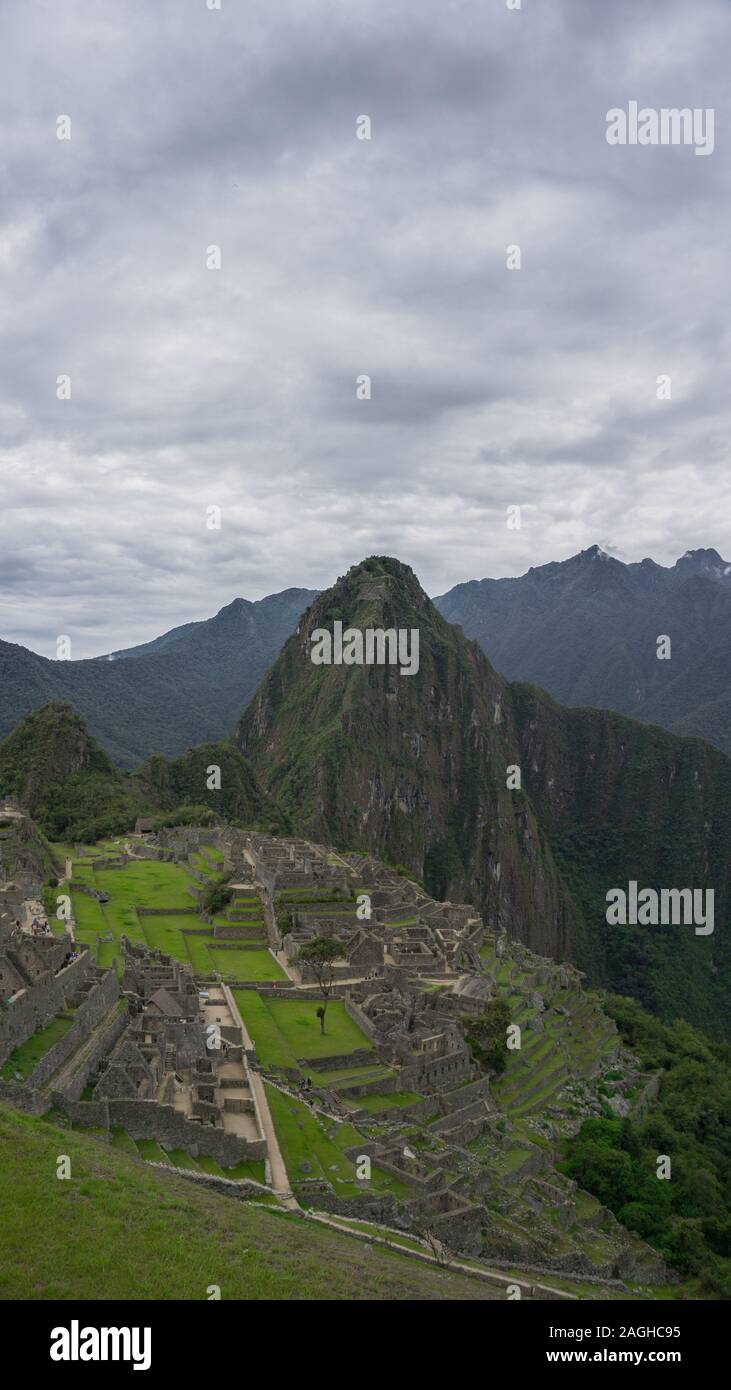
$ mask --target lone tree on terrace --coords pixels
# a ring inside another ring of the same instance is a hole
[[[329,936],[316,936],[302,946],[298,954],[298,961],[309,966],[312,970],[318,983],[323,1000],[322,1004],[317,1010],[317,1016],[320,1020],[321,1034],[325,1034],[325,1019],[327,1006],[333,983],[334,975],[333,962],[343,955],[343,945],[337,938]]]

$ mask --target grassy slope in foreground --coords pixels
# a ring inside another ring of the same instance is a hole
[[[206,1300],[209,1284],[220,1285],[222,1298],[232,1300],[449,1300],[501,1298],[499,1292],[482,1283],[370,1247],[305,1220],[290,1219],[201,1190],[171,1173],[150,1171],[124,1154],[85,1137],[0,1107],[0,1297],[4,1299],[91,1299]],[[68,1181],[56,1179],[57,1155],[70,1155],[72,1176]]]

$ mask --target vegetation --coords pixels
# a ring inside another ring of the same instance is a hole
[[[507,1029],[511,1022],[511,1010],[505,997],[495,997],[489,1001],[486,1010],[477,1018],[463,1017],[462,1022],[465,1032],[465,1038],[474,1058],[483,1070],[501,1074],[506,1068],[508,1056],[507,1047]]]
[[[397,1178],[373,1166],[368,1184],[359,1185],[356,1181],[356,1165],[344,1152],[344,1148],[357,1143],[360,1135],[349,1125],[331,1127],[331,1133],[326,1133],[326,1124],[302,1102],[281,1092],[275,1087],[267,1084],[267,1096],[284,1161],[291,1182],[296,1183],[314,1179],[325,1180],[331,1184],[337,1194],[343,1197],[359,1197],[365,1190],[390,1192],[397,1196],[410,1196],[410,1189]]]
[[[14,1079],[18,1074],[23,1078],[29,1076],[39,1062],[64,1035],[73,1024],[73,1016],[69,1011],[58,1015],[47,1026],[40,1030],[11,1053],[0,1068],[0,1077],[4,1080]]]
[[[219,875],[204,888],[200,901],[202,911],[213,917],[221,912],[223,908],[230,904],[233,898],[233,890],[227,886],[231,877],[231,873]]]
[[[560,1169],[611,1209],[623,1224],[656,1247],[681,1275],[695,1278],[703,1294],[731,1298],[731,1070],[731,1052],[726,1044],[713,1043],[684,1022],[668,1025],[650,1016],[633,1001],[614,996],[604,1006],[615,1019],[625,1041],[639,1055],[649,1075],[659,1072],[659,1097],[645,1118],[636,1120],[605,1117],[585,1120],[575,1138],[566,1141]],[[667,1155],[672,1163],[670,1180],[657,1178],[658,1156]]]
[[[149,1169],[123,1151],[41,1120],[0,1108],[0,1299],[85,1300],[207,1300],[209,1285],[217,1284],[225,1300],[399,1300],[484,1299],[495,1293],[476,1280],[432,1268],[392,1252],[374,1250],[333,1229],[217,1195],[177,1176],[174,1169]],[[71,1157],[71,1180],[59,1182],[53,1177],[60,1151]]]
[[[257,1055],[265,1068],[299,1070],[298,1059],[306,1060],[372,1049],[372,1044],[346,1012],[343,1003],[337,999],[330,1003],[328,1015],[329,1032],[324,1037],[310,1001],[264,999],[252,990],[235,991],[236,1001],[249,1033],[256,1045]]]
[[[68,704],[57,703],[49,705],[28,717],[0,746],[0,796],[13,796],[30,812],[49,838],[91,842],[130,828],[146,808],[143,795],[134,780],[116,769],[108,757],[88,734],[85,725]]]
[[[180,807],[203,808],[209,814],[242,826],[254,826],[261,821],[264,805],[263,794],[249,765],[229,740],[193,747],[172,761],[159,754],[152,755],[141,765],[136,774],[142,793],[151,806],[168,813],[175,812],[176,823],[186,823],[179,819]],[[216,790],[217,776],[211,769],[219,769],[220,785]]]
[[[303,945],[299,951],[297,961],[310,969],[316,978],[323,1002],[317,1010],[317,1016],[320,1020],[321,1034],[325,1034],[325,1025],[326,1011],[334,980],[334,962],[342,956],[343,949],[342,944],[337,938],[319,934]]]

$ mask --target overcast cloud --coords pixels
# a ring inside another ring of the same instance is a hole
[[[731,27],[729,0],[524,0],[519,12],[496,0],[223,0],[220,12],[200,0],[3,0],[0,15],[2,381],[0,385],[0,636],[51,656],[63,632],[76,658],[146,640],[176,624],[208,616],[237,595],[254,599],[289,586],[323,587],[368,553],[391,553],[410,563],[432,595],[464,579],[516,574],[598,542],[624,559],[671,563],[686,549],[709,544],[731,558],[728,79]],[[691,147],[609,147],[605,114],[633,99],[642,106],[714,108],[715,152],[699,158]],[[506,529],[506,507],[524,506],[522,530]],[[356,376],[371,375],[372,400],[356,399]],[[506,269],[507,245],[521,245],[522,270]],[[657,401],[657,375],[672,377],[672,400]],[[222,270],[206,269],[206,247],[221,246]],[[371,141],[356,139],[357,116],[371,117]],[[71,400],[56,399],[58,375],[71,376]],[[221,531],[206,529],[207,507],[221,507]],[[58,116],[71,117],[71,140],[56,139]]]

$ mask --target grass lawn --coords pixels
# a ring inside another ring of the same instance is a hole
[[[410,1092],[397,1092],[389,1094],[372,1093],[364,1096],[353,1096],[348,1098],[348,1103],[358,1109],[363,1108],[374,1113],[393,1108],[403,1108],[414,1105],[424,1098],[421,1094]]]
[[[351,1196],[374,1190],[392,1193],[397,1196],[411,1195],[410,1188],[373,1166],[370,1184],[359,1186],[355,1180],[355,1164],[344,1154],[344,1148],[357,1143],[360,1137],[352,1126],[340,1126],[339,1140],[345,1139],[345,1143],[337,1143],[326,1132],[318,1117],[303,1103],[283,1094],[273,1086],[267,1085],[267,1097],[285,1165],[291,1182],[295,1183],[314,1178],[329,1180],[338,1195]],[[313,1205],[317,1206],[317,1198],[313,1194]]]
[[[214,969],[227,979],[246,980],[281,980],[286,978],[285,973],[268,950],[225,949],[209,946],[208,953],[213,962]]]
[[[295,1056],[308,1059],[348,1053],[361,1049],[372,1049],[371,1042],[346,1012],[343,1002],[334,999],[327,1006],[324,1036],[316,1013],[320,1000],[313,998],[307,1002],[273,1000],[267,1004],[276,1024]]]
[[[135,1142],[124,1129],[117,1127],[113,1127],[111,1131],[111,1142],[114,1147],[137,1157],[139,1151]]]
[[[209,1284],[219,1284],[223,1299],[244,1301],[397,1300],[405,1302],[495,1298],[488,1286],[355,1241],[328,1228],[222,1196],[189,1183],[170,1169],[145,1168],[116,1148],[0,1106],[0,1300],[98,1300],[187,1300],[207,1302]],[[58,1183],[53,1176],[59,1152],[70,1155],[72,1180]]]
[[[266,1068],[298,1068],[298,1060],[348,1053],[360,1049],[372,1049],[371,1043],[346,1013],[341,1001],[332,1001],[327,1008],[325,1036],[321,1034],[319,1021],[316,1016],[317,1002],[314,998],[307,1002],[267,999],[250,990],[234,991],[236,1001],[249,1033],[255,1044],[259,1060]],[[313,1086],[318,1081],[313,1071]]]
[[[59,1015],[46,1027],[35,1034],[10,1054],[0,1069],[0,1077],[5,1080],[12,1080],[17,1072],[24,1078],[29,1076],[37,1064],[46,1054],[64,1035],[73,1024],[73,1015],[64,1013]]]
[[[218,866],[224,863],[224,854],[213,846],[201,846],[202,852],[209,859],[214,861]]]
[[[135,1141],[140,1157],[147,1161],[169,1163],[169,1158],[166,1152],[153,1140],[140,1139]]]
[[[207,861],[201,854],[195,852],[190,855],[190,860],[197,871],[212,879],[218,876],[218,869]]]
[[[298,1063],[286,1039],[276,1023],[268,1004],[259,994],[252,990],[234,990],[234,997],[249,1034],[256,1046],[257,1057],[264,1066],[271,1069],[284,1068],[297,1069]]]
[[[364,1221],[345,1218],[335,1214],[328,1214],[329,1218],[350,1229],[396,1243],[405,1248],[416,1251],[422,1254],[429,1254],[430,1250],[426,1242],[416,1240],[401,1232]]]

